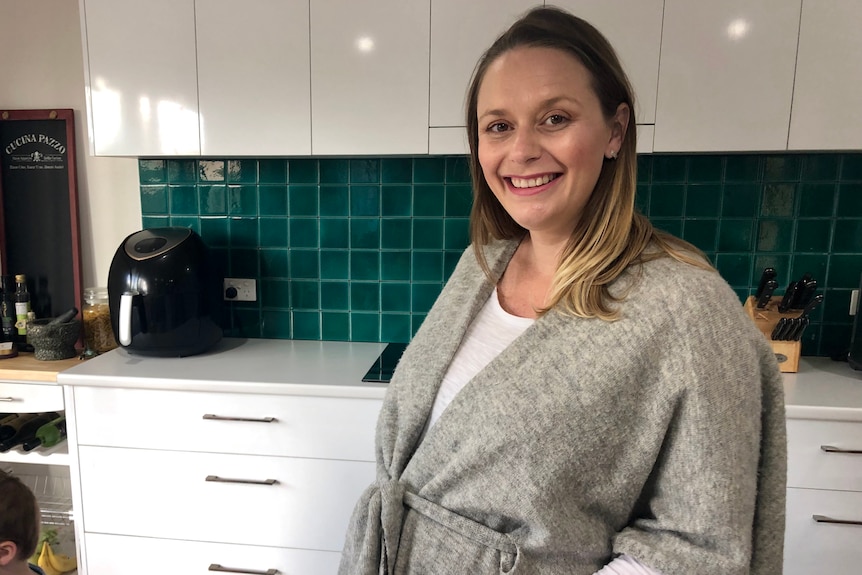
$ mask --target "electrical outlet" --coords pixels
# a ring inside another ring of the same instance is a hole
[[[223,285],[224,300],[229,301],[256,301],[256,280],[252,279],[232,278],[225,278]]]

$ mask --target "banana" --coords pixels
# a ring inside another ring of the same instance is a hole
[[[59,575],[73,570],[77,568],[77,562],[75,558],[62,554],[55,554],[47,541],[43,546],[43,550],[40,556],[39,566],[43,568],[47,575]],[[45,563],[50,566],[50,572],[42,563],[43,555],[45,558]]]
[[[49,558],[49,554],[51,554],[50,545],[46,542],[42,545],[42,550],[38,559],[37,564],[45,573],[47,575],[62,575],[62,573],[54,568],[51,564]]]

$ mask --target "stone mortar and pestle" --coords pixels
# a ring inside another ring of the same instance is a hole
[[[73,308],[58,317],[32,320],[27,322],[27,337],[29,342],[34,348],[34,357],[38,360],[60,360],[74,357],[78,354],[74,346],[80,337],[82,324],[80,319],[75,318],[78,312],[77,308]]]

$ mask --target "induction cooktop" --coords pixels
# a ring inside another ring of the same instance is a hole
[[[390,381],[396,366],[407,345],[406,343],[389,343],[362,379],[363,382],[368,382],[387,383]]]

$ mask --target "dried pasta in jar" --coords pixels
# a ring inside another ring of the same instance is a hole
[[[86,288],[84,292],[85,304],[82,311],[84,330],[84,335],[86,350],[98,353],[104,353],[117,347],[117,343],[112,330],[107,288]]]

